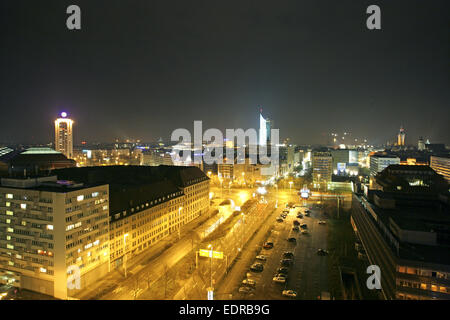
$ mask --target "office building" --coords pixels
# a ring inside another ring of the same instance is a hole
[[[394,155],[388,154],[385,152],[379,152],[381,153],[376,153],[372,155],[370,155],[370,176],[373,177],[378,173],[382,171],[387,167],[392,164],[400,164],[400,159],[399,157]]]
[[[378,265],[381,272],[381,292],[384,299],[395,299],[418,300],[439,299],[450,300],[450,227],[450,218],[448,186],[445,180],[430,168],[425,166],[391,165],[377,175],[374,179],[374,190],[366,190],[365,195],[361,196],[354,194],[352,206],[351,221],[357,240],[358,256],[367,259],[367,265]]]
[[[418,141],[418,150],[420,151],[424,151],[425,149],[425,143],[423,139],[423,137],[420,137]]]
[[[397,145],[400,146],[404,146],[405,144],[405,138],[406,134],[404,129],[405,128],[401,127],[398,134],[397,139]]]
[[[331,153],[327,151],[316,151],[312,153],[312,167],[313,183],[322,186],[323,184],[327,184],[331,182],[332,174],[332,162],[333,162]]]
[[[55,120],[55,150],[60,152],[70,159],[73,159],[73,120],[69,119],[66,112],[62,112],[59,118]]]
[[[259,130],[259,145],[263,146],[266,145],[270,145],[271,141],[271,126],[272,128],[271,120],[267,119],[264,118],[262,114],[262,108],[260,108],[259,117],[259,121],[260,125]]]
[[[433,154],[430,159],[430,167],[439,174],[443,176],[446,180],[446,181],[450,183],[450,155],[434,156]]]
[[[64,299],[74,295],[80,289],[85,288],[107,273],[109,269],[109,194],[108,184],[84,184],[57,180],[56,175],[39,178],[17,179],[5,178],[1,179],[0,194],[0,282]]]

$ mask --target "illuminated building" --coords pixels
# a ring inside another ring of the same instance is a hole
[[[369,264],[378,266],[382,270],[381,283],[382,295],[386,300],[395,299],[416,300],[441,299],[450,300],[450,263],[449,246],[450,214],[448,190],[448,186],[444,179],[427,166],[391,165],[377,175],[374,179],[375,190],[366,190],[365,196],[353,195],[351,219],[351,224],[357,237],[357,244],[358,256]]]
[[[377,153],[370,155],[370,176],[373,177],[378,173],[385,169],[387,167],[392,164],[400,164],[400,159],[399,157],[394,155],[390,155],[386,153]]]
[[[269,119],[265,119],[262,114],[262,108],[260,108],[259,117],[260,126],[259,129],[259,145],[266,145],[270,144],[271,138],[271,122]]]
[[[0,148],[0,174],[11,177],[14,176],[22,177],[32,175],[38,175],[54,169],[70,167],[74,167],[76,164],[74,160],[68,158],[61,153],[50,148],[44,147],[34,147],[32,148],[28,148],[24,150],[15,150],[8,148]]]
[[[0,281],[21,288],[42,293],[62,299],[73,296],[77,290],[75,281],[72,287],[68,287],[68,277],[79,273],[81,290],[109,272],[109,209],[107,185],[85,185],[68,181],[58,181],[56,176],[22,179],[2,179],[0,189]]]
[[[312,167],[313,183],[317,183],[320,185],[324,184],[328,184],[331,180],[332,176],[332,157],[330,152],[315,151],[312,155]]]
[[[418,150],[420,151],[424,151],[425,149],[425,143],[423,139],[423,137],[420,137],[418,141]]]
[[[73,124],[73,120],[69,119],[66,112],[62,112],[61,117],[55,120],[55,150],[60,152],[64,154],[68,159],[73,159],[73,134],[72,130]]]
[[[404,129],[405,128],[401,127],[397,137],[397,145],[400,146],[404,146],[405,144],[405,138],[406,134]]]
[[[449,184],[450,182],[450,156],[436,156],[432,155],[430,161],[430,167],[437,173],[441,175],[446,179]]]
[[[58,176],[70,180],[95,182],[100,181],[108,183],[110,192],[110,259],[112,269],[122,266],[124,262],[125,248],[129,258],[142,252],[170,234],[179,230],[184,225],[204,214],[208,213],[210,204],[209,194],[210,190],[210,180],[198,167],[169,166],[161,165],[157,166],[112,166],[90,167],[63,169],[55,171]]]

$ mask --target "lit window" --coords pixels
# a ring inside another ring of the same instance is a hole
[[[445,287],[441,286],[440,288],[440,292],[445,293],[447,292]]]
[[[49,230],[53,230],[53,225],[47,225],[47,229]]]
[[[103,210],[107,210],[108,208],[108,206],[106,204],[104,207],[103,205]]]
[[[11,203],[10,202],[6,202],[6,207],[10,207]]]
[[[27,205],[23,203],[20,205],[21,209],[26,209]]]
[[[97,192],[93,192],[92,195],[92,197],[96,197],[100,194]]]
[[[27,222],[26,221],[22,221],[21,224],[21,225],[26,226]]]
[[[98,245],[99,244],[99,240],[96,240],[94,243],[94,245]]]
[[[11,236],[7,235],[6,239],[7,237],[7,240],[11,240]]]
[[[421,283],[420,287],[422,290],[426,290],[427,289],[427,285],[425,283]]]
[[[22,256],[18,254],[16,254],[16,258],[18,259],[22,259]]]
[[[6,198],[9,199],[13,199],[13,194],[6,194]]]
[[[14,249],[14,246],[10,244],[7,244],[7,249]]]
[[[40,269],[41,274],[42,273],[46,273],[47,271],[47,269],[42,267]]]
[[[13,214],[13,212],[8,210],[6,211],[6,215],[8,215],[12,216]]]
[[[77,201],[83,201],[84,199],[84,195],[81,195],[77,196]]]
[[[92,243],[90,243],[86,245],[85,246],[84,248],[85,250],[91,248],[92,247]]]
[[[74,227],[74,226],[72,223],[70,226],[69,224],[66,228],[66,231],[72,230]]]
[[[12,261],[8,261],[8,263],[10,266],[14,266],[14,262]]]
[[[438,291],[438,287],[435,285],[431,285],[431,290],[434,291]]]
[[[88,252],[87,255],[89,258],[91,256],[91,252]]]
[[[10,219],[6,219],[6,223],[9,224],[11,223],[11,220]]]
[[[14,229],[12,228],[7,228],[7,232],[9,232],[13,233],[14,231]]]

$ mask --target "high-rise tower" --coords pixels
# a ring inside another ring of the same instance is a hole
[[[262,107],[259,107],[259,120],[260,124],[259,133],[259,145],[265,145],[270,144],[271,138],[271,120],[267,119],[264,118],[262,114]]]
[[[67,158],[72,159],[73,157],[73,135],[72,130],[73,124],[73,120],[69,119],[66,112],[62,112],[59,118],[55,120],[55,150],[60,152],[64,154]]]
[[[402,125],[398,134],[398,138],[397,142],[398,146],[404,146],[405,144],[405,138],[406,134],[404,129]]]

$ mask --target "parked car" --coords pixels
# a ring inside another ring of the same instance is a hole
[[[298,232],[300,229],[298,226],[296,226],[292,228],[292,231]]]
[[[305,210],[305,216],[309,216],[308,217],[310,216],[310,212],[308,211],[307,213]]]
[[[290,242],[295,243],[297,242],[296,239],[297,238],[291,237],[287,239],[289,243]]]
[[[243,286],[239,288],[239,293],[248,294],[253,292],[253,289],[249,287],[245,286]]]
[[[300,213],[298,213],[296,217],[300,219],[304,218],[302,217],[304,216]]]
[[[302,230],[301,232],[304,236],[305,235],[310,233],[306,230]]]
[[[284,221],[282,217],[279,217],[275,220],[280,223]]]
[[[289,271],[289,268],[287,267],[281,267],[277,269],[278,274],[287,275]]]
[[[293,225],[297,226],[301,224],[300,223],[298,220],[294,220],[293,223]]]
[[[243,286],[254,287],[256,286],[256,281],[251,279],[244,279],[242,282],[242,284]]]
[[[267,260],[267,257],[264,255],[260,255],[256,256],[257,261],[258,260],[265,261]]]
[[[304,223],[299,226],[303,229],[306,229],[307,228],[307,224]]]
[[[264,266],[260,263],[254,263],[250,268],[251,271],[256,272],[262,272],[264,268]]]
[[[285,283],[286,281],[286,277],[282,275],[278,274],[277,274],[273,277],[273,281],[276,282],[281,283]]]
[[[282,259],[281,262],[281,266],[283,267],[287,267],[291,266],[293,262],[292,259]]]
[[[282,293],[283,296],[292,297],[296,297],[297,295],[297,293],[295,291],[291,290],[283,290]]]
[[[317,223],[323,225],[327,223],[325,222],[327,221],[321,220]]]
[[[283,253],[283,258],[290,259],[294,257],[294,253],[290,251],[287,251]]]
[[[322,249],[318,249],[317,252],[317,254],[323,256],[328,255],[329,252],[326,250]]]
[[[308,214],[311,212],[309,211],[311,210],[307,209],[306,208],[305,213],[309,213]],[[311,208],[310,207],[310,209],[311,209]]]
[[[274,245],[273,242],[266,242],[263,246],[263,248],[268,249],[272,249]]]

